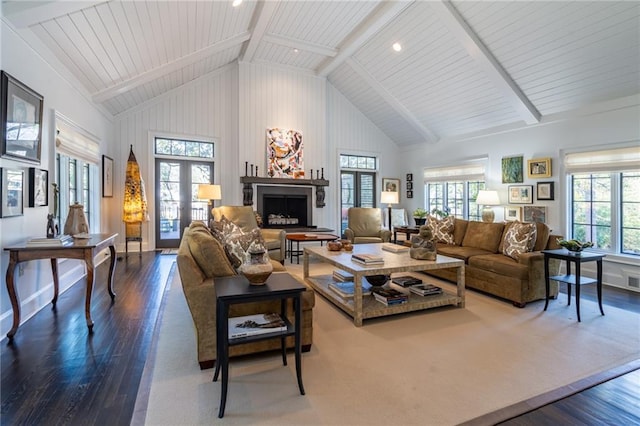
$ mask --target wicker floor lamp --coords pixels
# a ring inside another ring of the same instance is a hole
[[[130,152],[127,164],[123,208],[123,220],[125,223],[125,251],[128,256],[128,242],[139,242],[139,253],[141,256],[142,248],[142,232],[141,227],[143,221],[148,221],[147,201],[145,191],[144,182],[141,176],[139,167],[131,145]]]

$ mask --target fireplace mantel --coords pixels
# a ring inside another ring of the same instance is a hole
[[[253,205],[253,184],[276,185],[297,185],[316,186],[316,207],[321,208],[325,206],[325,187],[329,185],[329,181],[324,179],[299,179],[277,178],[246,176],[239,178],[244,185],[243,192],[243,205]]]

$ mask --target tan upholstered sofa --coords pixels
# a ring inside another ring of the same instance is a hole
[[[499,223],[488,223],[455,219],[453,234],[454,244],[437,243],[437,250],[439,254],[465,260],[465,279],[466,287],[482,291],[508,300],[518,307],[523,307],[529,302],[545,298],[545,288],[543,255],[539,250],[560,248],[556,242],[557,235],[550,235],[550,229],[544,223],[536,223],[536,239],[533,251],[521,254],[517,260],[503,254],[504,238],[508,230],[515,222]],[[456,282],[456,271],[444,269],[430,272],[428,274]],[[560,267],[560,261],[550,260],[550,275],[557,275]],[[550,296],[555,298],[559,292],[557,282],[551,281]]]
[[[213,367],[216,357],[216,316],[215,277],[230,276],[236,273],[226,256],[223,245],[217,241],[203,222],[193,222],[185,231],[177,254],[177,264],[186,300],[192,316],[196,332],[198,361],[202,369]],[[312,312],[315,302],[315,293],[309,288],[302,294],[302,352],[310,351],[312,343]],[[230,317],[269,312],[280,312],[280,301],[271,301],[232,305],[229,312]],[[230,355],[234,356],[277,349],[281,349],[279,339],[270,339],[263,341],[230,347]],[[282,273],[286,270],[280,263],[272,259],[275,273]],[[292,323],[294,318],[292,307],[288,306],[288,315]],[[287,337],[287,347],[293,347],[294,342],[292,337]]]
[[[212,209],[212,214],[215,221],[220,221],[223,215],[232,222],[239,226],[245,233],[259,227],[252,206],[222,206]],[[286,257],[286,232],[281,229],[260,228],[270,258],[278,261],[283,264]]]
[[[348,223],[345,232],[345,237],[354,244],[373,243],[390,242],[391,231],[387,229],[383,229],[382,220],[382,211],[378,208],[358,208],[354,207],[348,209]]]

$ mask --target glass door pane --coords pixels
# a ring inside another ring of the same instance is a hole
[[[156,219],[157,223],[156,242],[157,247],[177,247],[175,241],[180,239],[181,201],[181,184],[182,166],[181,161],[176,161],[158,160],[156,167],[157,185],[157,192],[156,202],[157,210]]]

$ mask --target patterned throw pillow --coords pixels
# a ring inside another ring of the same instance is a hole
[[[444,219],[440,220],[432,216],[428,216],[428,220],[427,224],[433,233],[433,237],[437,243],[438,242],[449,244],[454,244],[454,235],[453,235],[455,220],[454,216],[448,216]]]
[[[232,222],[228,220],[224,215],[221,220],[214,223],[214,232],[220,240],[224,242],[225,251],[233,267],[237,269],[245,260],[249,252],[262,251],[266,251],[265,242],[259,229],[257,228],[245,233],[242,229]]]
[[[511,225],[506,234],[504,241],[503,254],[504,254],[516,260],[519,259],[520,254],[532,251],[534,245],[536,240],[537,229],[535,223],[522,223],[518,222]]]

